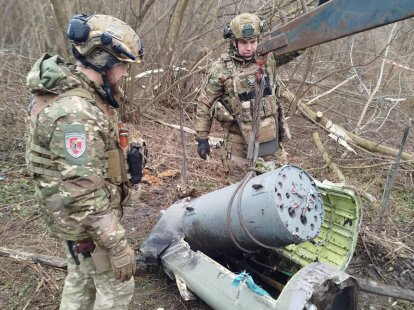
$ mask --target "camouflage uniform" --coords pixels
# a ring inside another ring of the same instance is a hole
[[[121,183],[108,177],[108,153],[118,150],[116,139],[117,129],[113,121],[116,117],[115,110],[108,107],[97,94],[103,91],[85,76],[75,71],[73,67],[68,67],[56,56],[50,58],[46,53],[34,66],[28,77],[29,84],[35,93],[39,93],[39,77],[48,82],[48,93],[34,96],[31,103],[30,126],[27,148],[28,170],[33,174],[37,201],[41,208],[48,227],[52,234],[66,241],[92,240],[97,244],[96,252],[101,247],[115,252],[127,246],[124,229],[119,222],[122,190]],[[105,253],[107,266],[98,273],[90,258],[79,257],[81,264],[76,265],[72,256],[68,254],[68,272],[62,298],[61,309],[88,309],[85,305],[93,305],[96,297],[95,309],[125,309],[132,297],[134,286],[133,278],[126,282],[115,281],[107,253]],[[104,307],[103,304],[108,298],[112,299]],[[102,291],[112,293],[102,297]],[[68,245],[64,241],[67,253]]]
[[[34,95],[29,106],[30,122],[26,158],[29,172],[33,175],[36,197],[50,232],[63,241],[68,260],[68,272],[63,291],[60,309],[127,309],[133,295],[134,285],[135,260],[133,251],[126,240],[125,231],[119,221],[122,212],[121,204],[125,203],[128,196],[128,181],[123,153],[118,142],[117,115],[115,109],[100,98],[106,98],[107,93],[86,75],[76,70],[75,66],[63,62],[61,58],[44,54],[34,65],[27,78],[28,86]],[[91,33],[97,33],[93,21],[115,21],[111,16],[95,15],[90,21]],[[113,57],[108,53],[108,59]],[[117,65],[115,59],[112,65]]]
[[[196,130],[198,137],[208,137],[211,127],[213,118],[219,121],[224,129],[224,145],[221,152],[222,161],[232,183],[240,181],[249,164],[246,159],[247,151],[247,143],[252,124],[252,108],[255,98],[255,74],[258,68],[254,58],[247,62],[240,57],[238,57],[231,48],[229,53],[225,53],[213,64],[208,76],[207,81],[198,98]],[[278,144],[276,152],[260,156],[266,161],[273,160],[280,165],[287,163],[286,153],[280,143],[290,139],[290,133],[285,119],[282,105],[278,95],[279,89],[275,80],[277,67],[291,60],[298,55],[288,56],[277,60],[270,54],[265,65],[264,64],[266,85],[264,91],[262,102],[263,107],[260,112],[261,120],[259,135],[259,142],[273,141]]]

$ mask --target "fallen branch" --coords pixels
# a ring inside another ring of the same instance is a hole
[[[383,296],[391,297],[396,299],[400,299],[412,302],[414,302],[414,291],[412,290],[406,289],[399,287],[382,284],[378,282],[372,280],[361,278],[356,278],[360,287],[360,290],[369,293],[371,293]]]
[[[164,122],[148,114],[144,113],[143,114],[146,118],[151,120],[155,122],[175,129],[182,130],[185,132],[195,135],[196,133],[196,131],[192,129],[185,126],[180,127],[180,125],[172,124]]]
[[[329,156],[325,150],[323,145],[317,132],[313,132],[313,138],[316,145],[323,158],[330,169],[337,175],[341,182],[346,183],[346,180],[342,172],[332,160]]]
[[[338,88],[346,83],[352,79],[356,77],[356,75],[352,75],[352,76],[343,81],[334,87],[323,93],[319,95],[307,102],[307,105],[310,105],[315,101],[324,96],[329,94]]]
[[[361,137],[350,132],[338,125],[334,124],[331,120],[324,116],[321,116],[319,122],[329,133],[336,134],[339,128],[339,131],[345,133],[345,136],[338,138],[342,138],[349,142],[353,143],[366,150],[383,154],[391,156],[396,157],[398,153],[398,150]],[[298,107],[301,113],[306,117],[312,121],[317,123],[317,117],[316,113],[312,109],[299,99],[297,102]],[[282,95],[284,99],[292,102],[295,100],[295,96],[288,91],[284,91]],[[402,152],[401,158],[405,160],[414,160],[414,154],[406,152]]]
[[[173,124],[167,123],[156,118],[148,114],[142,114],[148,119],[149,119],[155,122],[181,131],[181,130],[190,134],[196,135],[196,131],[195,130],[185,126],[180,127],[180,125]],[[209,142],[210,146],[215,147],[217,148],[221,146],[223,139],[224,138],[220,138],[209,136]]]
[[[63,269],[67,268],[67,263],[66,259],[54,256],[51,256],[34,253],[30,253],[17,250],[13,250],[2,247],[0,247],[0,255],[8,257],[15,259],[19,261],[23,261],[37,263]]]

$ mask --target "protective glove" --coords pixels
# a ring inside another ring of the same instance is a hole
[[[196,140],[198,143],[197,150],[200,157],[205,160],[207,159],[207,156],[210,156],[210,146],[208,140],[208,138],[197,138]]]
[[[122,282],[126,281],[133,277],[136,271],[136,263],[135,254],[132,248],[128,245],[122,250],[115,253],[117,254],[112,254],[110,250],[109,256],[112,268],[116,279]]]
[[[131,177],[130,181],[133,185],[140,183],[142,179],[145,166],[148,154],[148,151],[146,147],[146,143],[142,139],[138,139],[141,140],[130,144],[130,148],[127,152],[127,159],[129,170]]]

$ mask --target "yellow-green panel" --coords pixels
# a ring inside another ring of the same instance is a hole
[[[361,215],[361,201],[355,190],[349,187],[330,183],[325,183],[317,182],[317,185],[322,195],[324,204],[325,216],[319,235],[311,242],[307,242],[296,245],[290,245],[284,248],[280,255],[297,264],[303,267],[313,262],[322,262],[330,265],[342,270],[346,269],[353,255],[355,248],[362,216]]]

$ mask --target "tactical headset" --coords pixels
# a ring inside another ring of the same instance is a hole
[[[82,14],[78,14],[73,16],[68,26],[67,33],[67,37],[73,42],[80,44],[85,43],[89,37],[90,29],[88,24],[88,20],[95,15],[95,13],[90,15]],[[101,43],[105,46],[109,46],[115,53],[124,55],[130,59],[135,60],[136,58],[133,54],[126,50],[122,45],[113,43],[112,36],[107,32],[105,32],[100,35],[100,39]],[[143,48],[141,45],[138,57],[142,58],[144,54]]]

